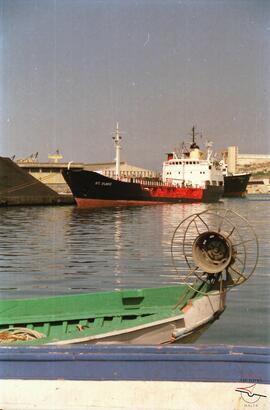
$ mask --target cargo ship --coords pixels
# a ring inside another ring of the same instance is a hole
[[[224,187],[222,170],[218,162],[214,161],[212,153],[211,144],[208,144],[207,155],[205,156],[200,150],[195,141],[195,127],[192,128],[192,142],[188,150],[184,148],[179,154],[175,151],[167,154],[167,158],[163,164],[162,178],[133,178],[121,177],[120,172],[120,148],[121,138],[118,123],[115,136],[113,137],[116,151],[116,157],[115,178],[108,177],[99,172],[84,170],[67,169],[62,171],[65,180],[69,186],[72,192],[76,202],[79,207],[103,207],[137,205],[146,205],[170,203],[192,203],[201,202],[210,203],[219,201],[224,191]]]
[[[224,192],[223,196],[226,197],[244,197],[246,196],[247,188],[248,183],[251,175],[251,173],[239,173],[235,174],[229,175],[224,175]]]
[[[222,168],[224,179],[224,190],[223,197],[244,197],[246,196],[247,188],[248,183],[251,176],[251,173],[230,173],[228,170],[228,166],[223,162],[225,161],[221,161],[220,164]]]

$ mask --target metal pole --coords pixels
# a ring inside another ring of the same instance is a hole
[[[115,162],[116,160],[115,176],[118,180],[120,176],[120,154],[121,144],[120,146],[121,137],[119,131],[119,124],[117,121],[116,128],[116,132],[115,137],[113,137],[115,145],[116,153]]]

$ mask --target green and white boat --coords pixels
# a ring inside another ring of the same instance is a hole
[[[123,291],[103,292],[75,295],[68,295],[35,299],[7,300],[0,302],[0,339],[2,343],[6,341],[18,344],[58,344],[81,343],[114,343],[155,344],[170,343],[175,341],[193,339],[205,325],[215,320],[223,312],[225,305],[225,292],[222,298],[217,292],[212,292],[208,285],[200,286],[207,293],[202,295],[192,290],[186,284],[167,287],[124,290]]]

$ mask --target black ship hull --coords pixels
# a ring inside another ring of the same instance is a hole
[[[121,181],[106,177],[96,172],[83,170],[63,170],[63,176],[72,192],[78,206],[83,207],[92,207],[128,205],[139,205],[171,203],[217,202],[221,197],[223,193],[223,186],[208,186],[204,189],[200,188],[181,187],[177,187],[165,185],[160,182],[148,180],[147,181],[132,179],[129,181]]]
[[[247,174],[239,174],[224,176],[224,192],[223,196],[226,197],[243,197],[246,195],[247,185],[249,181],[251,174],[245,173]]]

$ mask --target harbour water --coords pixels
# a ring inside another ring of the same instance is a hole
[[[0,209],[0,298],[21,298],[60,294],[81,293],[104,290],[141,287],[171,285],[179,282],[179,275],[173,267],[170,250],[172,236],[175,228],[182,219],[193,213],[203,211],[210,206],[205,204],[187,205],[175,204],[171,205],[101,209],[79,209],[74,206],[56,207],[9,207]],[[245,199],[226,199],[218,207],[228,207],[246,217],[254,227],[258,236],[260,248],[260,255],[257,269],[249,281],[229,292],[227,302],[227,308],[219,320],[215,322],[199,340],[198,343],[220,343],[254,345],[268,344],[270,340],[270,253],[270,231],[269,227],[270,213],[270,198],[266,196],[251,196]]]

